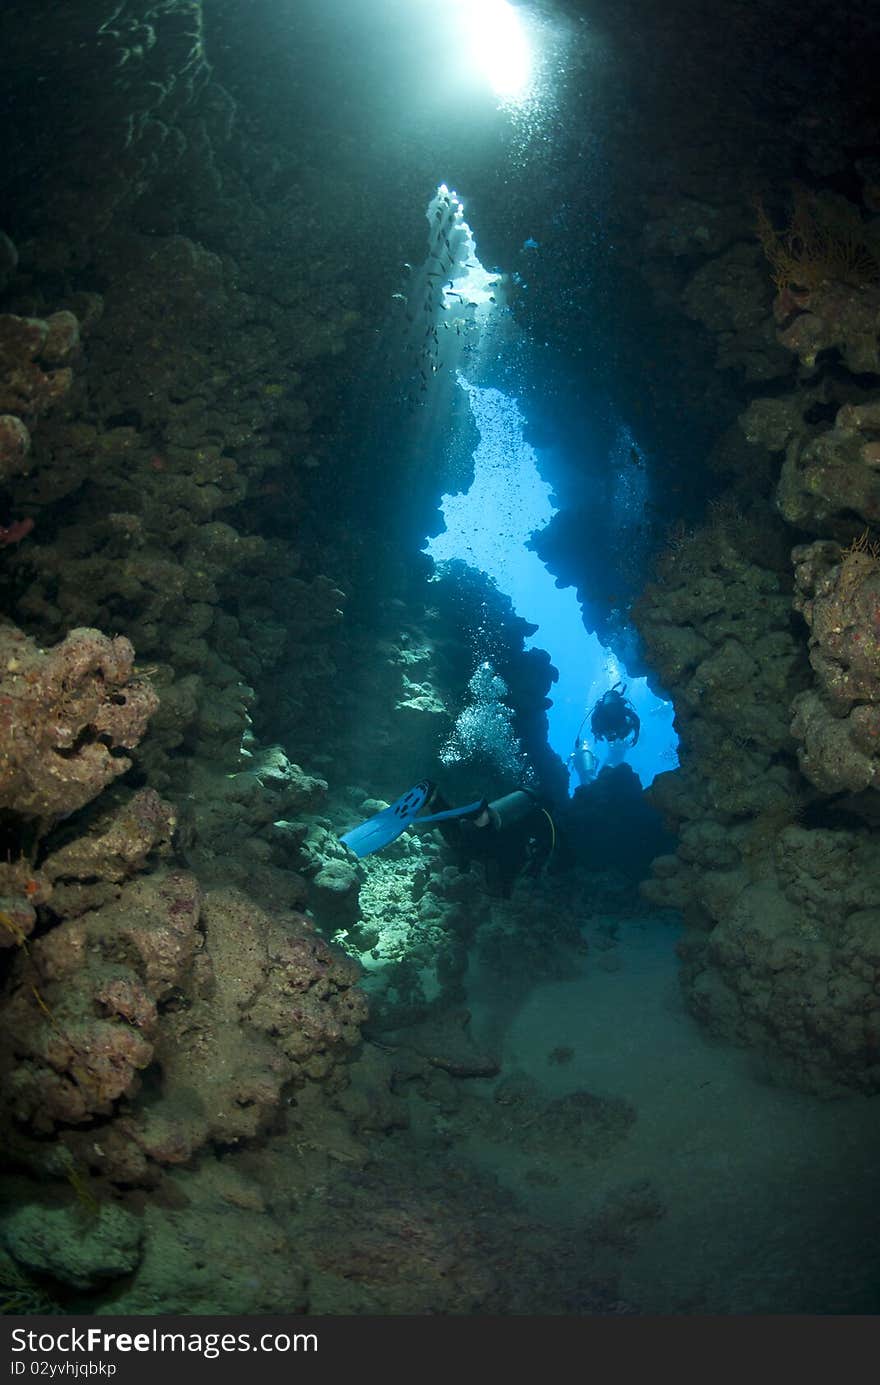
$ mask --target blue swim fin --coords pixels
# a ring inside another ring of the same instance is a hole
[[[425,780],[420,782],[401,796],[395,803],[342,835],[339,840],[360,858],[370,855],[386,846],[398,838],[412,822],[433,793],[434,785],[429,781]]]

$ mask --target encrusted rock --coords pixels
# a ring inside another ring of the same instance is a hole
[[[80,918],[59,923],[18,955],[4,1000],[0,1056],[8,1140],[46,1134],[62,1126],[75,1126],[112,1113],[118,1098],[135,1093],[139,1073],[152,1061],[158,1018],[157,1003],[187,981],[194,953],[202,941],[198,932],[199,898],[195,880],[181,871],[143,877],[128,883],[118,893],[118,897]]]
[[[359,892],[360,884],[356,869],[346,861],[332,859],[325,862],[311,883],[312,905],[322,919],[326,919],[328,924],[337,926],[356,921],[359,911]]]
[[[880,787],[880,557],[867,544],[842,550],[835,544],[821,542],[797,547],[793,553],[798,590],[795,603],[810,627],[809,656],[819,686],[800,694],[793,702],[793,734],[800,740],[799,761],[805,776],[824,793]]]
[[[880,288],[860,287],[844,283],[826,282],[793,306],[807,309],[796,313],[792,320],[784,321],[779,334],[779,342],[798,356],[804,366],[813,367],[820,353],[834,348],[839,351],[847,368],[855,374],[880,373]],[[783,314],[788,312],[788,306],[783,303]]]
[[[148,856],[156,850],[167,850],[175,825],[174,810],[153,789],[140,789],[136,793],[91,824],[87,832],[50,854],[43,867],[43,873],[51,882],[100,879],[117,882],[127,879],[144,869]]]
[[[29,431],[21,419],[12,414],[1,414],[0,419],[0,481],[25,472],[31,443]]]
[[[763,1049],[769,1063],[790,1081],[828,1094],[848,1086],[875,1093],[880,1085],[880,997],[877,993],[877,959],[880,954],[880,915],[874,906],[878,887],[877,861],[869,840],[858,833],[808,830],[791,825],[762,846],[758,879],[741,869],[704,878],[701,903],[715,926],[699,925],[692,910],[692,924],[679,947],[686,1000],[694,1013],[716,1033]]]
[[[117,1203],[105,1202],[86,1217],[78,1206],[48,1206],[32,1203],[17,1207],[4,1218],[0,1230],[5,1247],[17,1262],[28,1269],[79,1290],[86,1290],[134,1271],[140,1262],[143,1230],[140,1220]]]
[[[10,314],[0,314],[0,411],[32,419],[47,410],[67,393],[72,383],[72,373],[67,367],[43,369],[48,366],[55,367],[72,356],[78,343],[78,324],[72,312],[63,311],[48,320],[18,317]]]
[[[789,522],[797,527],[841,537],[852,533],[853,514],[869,525],[880,524],[880,449],[876,446],[880,435],[880,402],[857,406],[846,405],[838,411],[833,427],[813,436],[796,433],[788,444],[777,493],[777,502],[782,513]]]
[[[14,625],[0,625],[0,806],[26,817],[46,819],[67,816],[97,796],[106,785],[129,768],[131,761],[121,752],[137,745],[159,700],[147,679],[134,673],[134,649],[124,637],[109,638],[95,629],[76,629],[50,651],[43,651]]]
[[[52,1132],[81,1168],[127,1184],[155,1182],[161,1167],[185,1162],[212,1140],[227,1146],[263,1134],[275,1117],[284,1089],[314,1080],[341,1086],[343,1061],[358,1042],[366,1011],[357,964],[331,950],[298,914],[274,920],[235,890],[211,891],[204,903],[193,875],[161,869],[116,886],[117,897],[53,927],[17,956],[3,1009],[0,1060],[7,1141],[22,1163],[44,1168]],[[140,1103],[140,1073],[152,1064],[155,1075],[146,1100]],[[119,852],[110,854],[110,875],[121,869]],[[52,904],[66,898],[59,884]]]

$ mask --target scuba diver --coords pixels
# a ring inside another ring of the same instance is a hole
[[[620,763],[625,754],[627,740],[631,735],[630,748],[637,744],[640,732],[640,720],[630,700],[625,697],[626,686],[619,681],[600,698],[585,716],[576,735],[573,749],[567,761],[568,769],[577,776],[579,788],[585,788],[595,780],[599,771],[599,762],[587,740],[582,738],[583,728],[589,719],[593,738],[597,741],[603,740],[617,744],[617,754],[610,750],[604,765]]]
[[[338,839],[360,859],[383,849],[410,827],[437,826],[450,846],[458,852],[460,869],[466,870],[474,858],[484,862],[488,882],[507,897],[518,874],[538,875],[548,863],[556,844],[556,829],[550,814],[531,789],[521,788],[490,802],[484,798],[460,807],[448,807],[431,781],[422,780],[388,807],[345,833]],[[421,811],[425,806],[437,810],[424,815]]]
[[[625,742],[631,737],[629,744],[631,748],[637,744],[640,732],[640,720],[630,700],[625,695],[627,686],[619,681],[600,697],[588,715],[594,740],[605,740],[609,742]]]
[[[575,740],[573,750],[567,761],[569,772],[573,771],[577,776],[579,787],[585,787],[595,779],[598,772],[598,760],[587,741],[581,738],[580,728]]]

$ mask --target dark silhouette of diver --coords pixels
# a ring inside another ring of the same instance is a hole
[[[424,780],[409,790],[390,806],[342,835],[340,839],[357,857],[362,858],[382,849],[398,838],[407,828],[425,825],[438,826],[447,842],[458,854],[460,867],[465,870],[472,860],[484,861],[488,884],[507,896],[518,873],[538,875],[549,861],[556,844],[556,829],[549,812],[532,789],[521,788],[490,802],[484,798],[462,807],[448,807],[431,781]],[[420,812],[424,806],[436,810],[426,814]]]
[[[605,740],[609,742],[628,742],[632,748],[637,744],[640,732],[640,720],[630,700],[625,695],[627,686],[619,681],[600,697],[588,715],[594,740]],[[577,747],[580,736],[580,729],[575,743]]]
[[[617,742],[621,747],[618,760],[624,756],[623,744],[631,737],[630,746],[637,745],[640,732],[640,720],[630,700],[625,697],[626,686],[619,681],[600,697],[591,710],[586,713],[575,737],[573,750],[568,759],[568,769],[576,774],[580,788],[585,788],[596,780],[599,769],[597,758],[582,735],[586,721],[590,721],[592,735],[595,741]]]

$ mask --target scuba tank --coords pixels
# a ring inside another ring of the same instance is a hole
[[[568,760],[569,767],[574,770],[579,782],[579,787],[585,787],[595,779],[598,772],[598,760],[586,741],[580,741],[576,739],[574,749]]]
[[[519,789],[492,802],[486,803],[479,814],[471,819],[473,826],[479,829],[490,827],[497,832],[523,819],[540,806],[537,796],[528,789]]]

